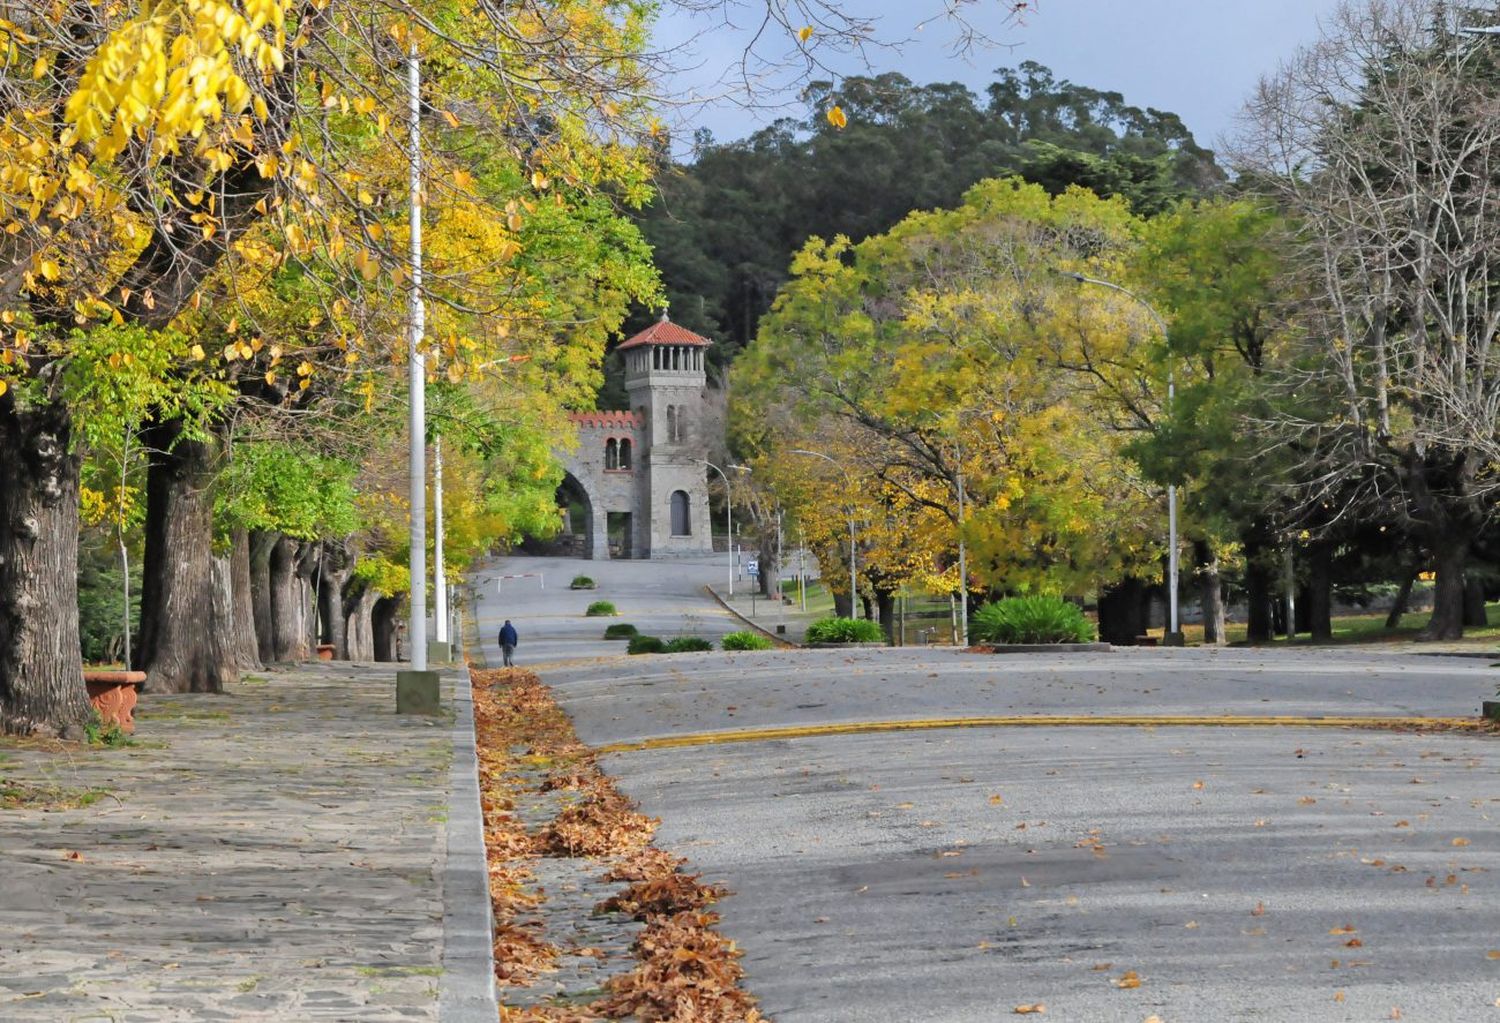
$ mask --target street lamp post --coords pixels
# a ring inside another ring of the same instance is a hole
[[[728,533],[729,577],[729,596],[734,597],[735,567],[733,521],[732,514],[732,489],[727,476],[720,468],[711,462],[700,459],[698,461],[719,474],[726,487],[726,508]]]
[[[1175,484],[1168,483],[1169,520],[1169,629],[1164,645],[1172,646],[1183,645],[1183,639],[1180,631],[1178,593],[1179,563],[1176,489]],[[1170,330],[1165,320],[1149,302],[1129,289],[1112,282],[1069,271],[1058,271],[1062,275],[1079,283],[1103,287],[1125,295],[1146,310],[1160,331],[1168,349],[1168,398],[1167,411],[1169,418],[1175,401],[1175,367],[1170,353],[1171,341]]]
[[[853,507],[852,503],[846,503],[848,515],[850,554],[850,618],[858,618],[858,601],[856,551],[856,533]],[[819,458],[835,466],[845,478],[848,495],[852,495],[854,491],[852,479],[841,463],[825,453],[803,449],[792,449],[791,453]]]
[[[408,93],[410,124],[410,297],[408,346],[410,415],[409,420],[410,520],[409,524],[410,614],[409,640],[412,671],[427,671],[426,621],[425,392],[425,361],[420,347],[425,333],[425,310],[422,291],[422,191],[420,64],[414,43],[408,61]]]

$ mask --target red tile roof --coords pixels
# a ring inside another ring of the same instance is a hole
[[[671,322],[664,315],[662,319],[619,345],[619,351],[647,345],[673,345],[699,347],[708,347],[712,341]]]
[[[591,412],[573,412],[568,417],[581,427],[611,429],[638,429],[644,426],[643,418],[637,413],[629,411],[595,411]]]

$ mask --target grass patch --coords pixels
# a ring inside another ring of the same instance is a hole
[[[48,784],[38,785],[0,778],[0,810],[35,810],[54,811],[85,808],[113,794],[107,790],[95,788],[74,788]]]
[[[441,976],[444,971],[442,967],[437,965],[425,966],[414,966],[391,965],[387,966],[361,966],[356,968],[357,974],[367,977],[398,976]]]
[[[774,642],[768,637],[759,633],[746,630],[726,634],[722,639],[722,646],[725,651],[757,651],[774,649]]]
[[[624,623],[616,623],[606,626],[603,638],[607,640],[627,640],[639,635],[637,627],[632,624]]]
[[[616,607],[611,601],[601,600],[590,603],[587,607],[585,612],[585,616],[590,617],[605,617],[614,616],[618,614]]]

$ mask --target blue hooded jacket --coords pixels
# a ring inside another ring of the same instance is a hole
[[[500,629],[499,642],[501,646],[511,646],[513,647],[518,645],[518,635],[515,627],[508,622]]]

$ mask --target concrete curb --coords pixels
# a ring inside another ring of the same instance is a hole
[[[493,920],[478,782],[478,767],[470,674],[466,671],[445,673],[452,680],[453,750],[449,788],[446,861],[442,881],[443,903],[443,931],[442,974],[439,987],[439,1019],[445,1023],[495,1023],[499,1011],[493,959]]]
[[[796,649],[802,646],[782,636],[775,634],[747,618],[730,605],[710,584],[703,587],[706,593],[734,617],[753,630],[764,635],[783,648],[790,649]]]
[[[1046,644],[1004,644],[982,645],[976,648],[987,654],[1035,654],[1039,653],[1054,654],[1072,654],[1112,652],[1114,648],[1110,643],[1090,643]]]

